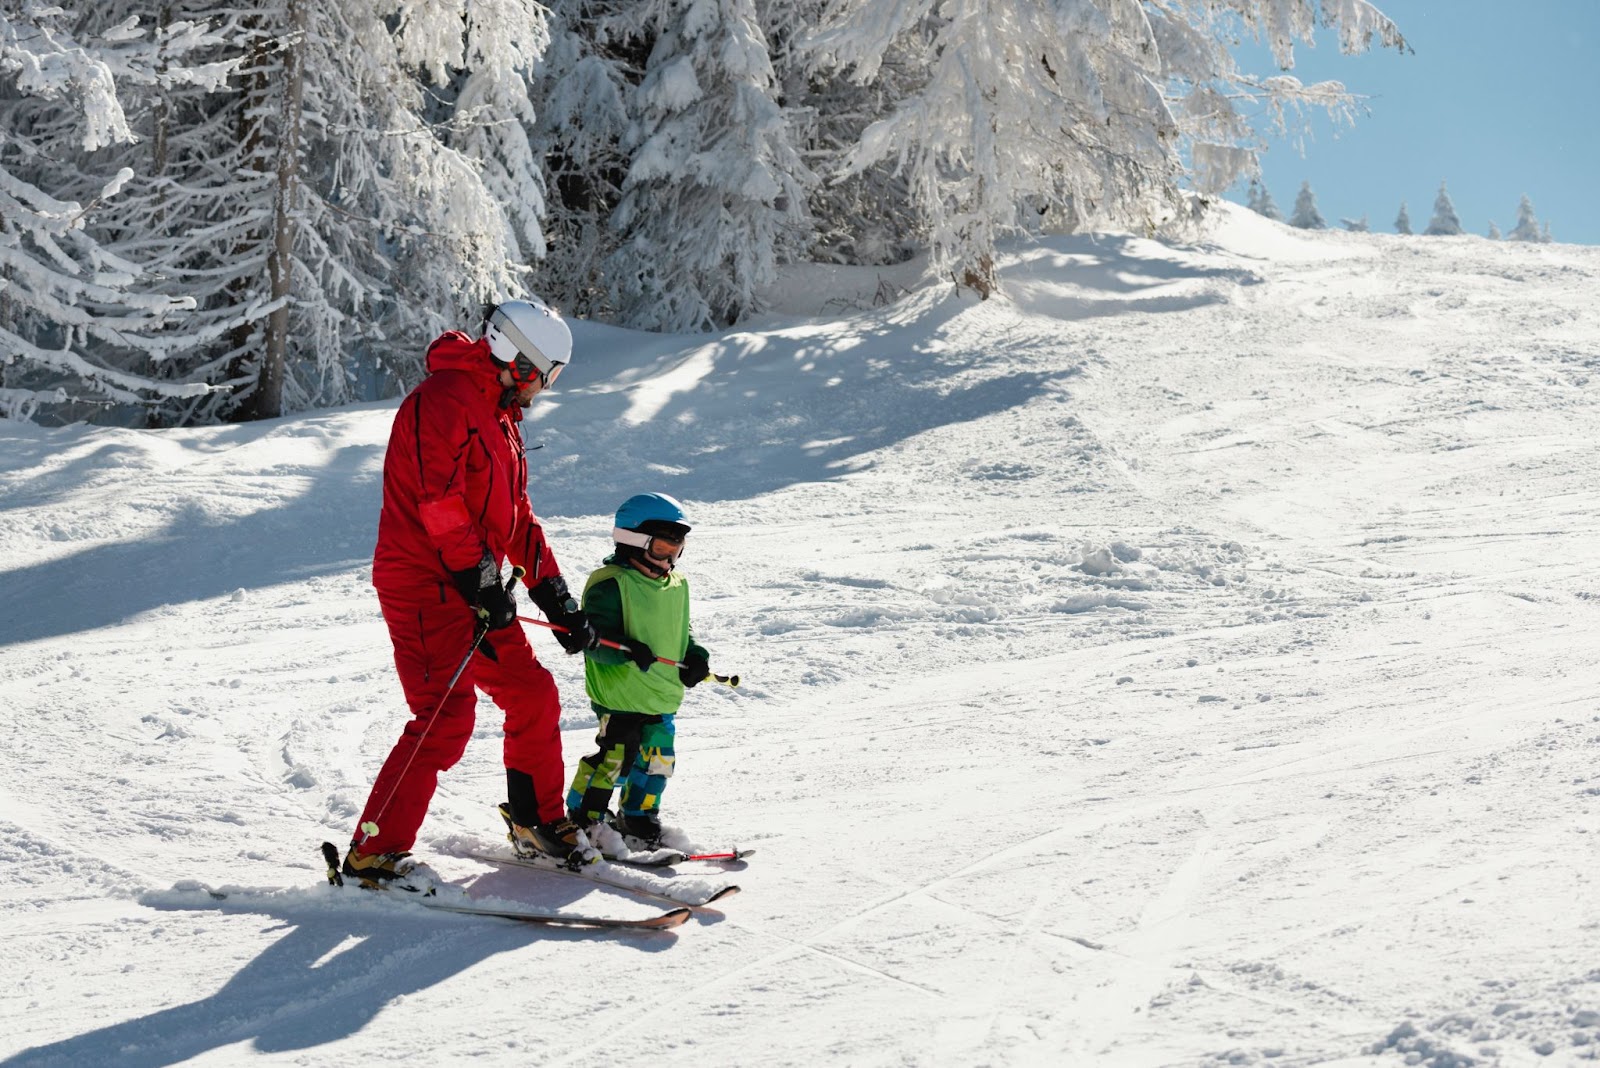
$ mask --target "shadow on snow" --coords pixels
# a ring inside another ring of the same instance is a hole
[[[0,1068],[41,1068],[48,1065],[116,1064],[128,1068],[156,1068],[181,1062],[234,1043],[253,1040],[255,1050],[266,1053],[312,1049],[357,1034],[395,1000],[442,983],[496,955],[543,942],[575,942],[607,937],[633,946],[642,952],[660,952],[676,943],[673,932],[616,932],[535,927],[443,916],[356,915],[343,910],[323,920],[285,919],[292,927],[208,997],[20,1052],[0,1062]],[[242,906],[233,912],[262,912]]]
[[[692,501],[745,500],[795,484],[832,480],[871,466],[871,453],[935,428],[966,422],[1060,392],[1060,382],[1081,366],[1068,329],[997,332],[993,344],[980,342],[986,306],[937,286],[845,321],[691,338],[643,334],[588,323],[576,324],[578,355],[556,394],[535,404],[525,425],[534,508],[542,516],[607,515],[628,495],[652,488]],[[51,561],[0,572],[8,603],[28,607],[0,619],[0,645],[110,626],[142,611],[348,570],[369,561],[379,509],[381,446],[340,444],[332,426],[360,409],[188,434],[176,448],[220,453],[276,434],[322,438],[334,459],[318,469],[290,466],[212,484],[189,467],[152,475],[137,489],[170,518],[157,534],[91,547]],[[1249,274],[1138,253],[1152,243],[1113,238],[1060,238],[1027,246],[1006,275],[1023,309],[1053,318],[1177,309],[1222,298],[1213,293],[1119,300],[1181,280],[1243,282]],[[51,468],[50,432],[30,430],[17,435],[25,455],[14,469],[45,468],[21,494],[7,493],[10,509],[68,492],[115,460],[121,443],[97,443],[81,456]],[[280,504],[222,516],[210,504],[216,496],[251,497],[284,497]],[[302,476],[305,488],[289,497],[281,474]],[[377,406],[371,417],[385,419],[393,404]]]

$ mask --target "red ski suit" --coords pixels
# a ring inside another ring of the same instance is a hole
[[[384,464],[383,498],[372,578],[391,637],[400,681],[413,716],[379,772],[360,820],[378,822],[379,832],[361,844],[363,854],[410,850],[435,791],[439,773],[458,762],[474,729],[477,687],[504,711],[504,764],[533,778],[541,822],[562,818],[564,786],[557,689],[549,672],[537,660],[520,625],[489,632],[446,698],[444,689],[472,643],[477,621],[449,572],[477,567],[486,547],[498,561],[525,567],[528,587],[560,570],[527,496],[527,469],[516,407],[501,408],[502,389],[487,343],[452,330],[437,338],[427,350],[427,377],[399,404]]]

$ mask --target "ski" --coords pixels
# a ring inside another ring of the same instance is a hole
[[[630,919],[558,912],[527,907],[508,902],[496,903],[474,900],[463,891],[460,897],[382,890],[371,892],[367,899],[397,902],[452,914],[476,916],[540,925],[581,928],[653,930],[665,930],[680,926],[693,916],[689,907],[679,907],[650,916]],[[203,893],[213,902],[232,902],[239,905],[292,906],[313,903],[311,893],[296,888],[260,890],[240,887],[214,887],[191,879],[174,885],[171,895],[147,894],[143,900],[147,905],[174,904],[184,895]],[[344,887],[333,887],[328,891],[337,895],[355,895],[360,888],[351,883]]]
[[[673,840],[669,845],[664,836],[654,849],[635,847],[634,843],[638,842],[603,821],[584,830],[591,846],[597,849],[606,860],[633,867],[654,868],[672,867],[687,862],[737,862],[753,854],[755,849],[742,849],[714,850],[690,844],[682,833],[673,828]],[[503,810],[501,817],[507,819],[509,832],[510,822]]]
[[[543,925],[613,929],[665,930],[680,926],[693,915],[689,907],[679,907],[648,917],[630,919],[567,914],[520,908],[506,908],[473,902],[453,903],[433,897],[421,897],[416,902],[424,907],[457,914],[483,916]]]
[[[536,851],[525,851],[518,847],[509,806],[503,802],[495,809],[506,825],[508,846],[502,851],[488,852],[471,843],[466,843],[466,856],[485,862],[525,867],[570,875],[691,907],[701,907],[739,892],[739,887],[705,878],[677,875],[669,878],[643,869],[654,867],[666,867],[680,862],[688,856],[669,849],[642,854],[630,852],[629,857],[641,857],[642,863],[636,865],[607,859],[597,859],[588,863],[568,861]],[[591,829],[601,838],[610,840],[590,844],[600,858],[608,855],[595,845],[606,845],[627,847],[623,837],[603,824]]]
[[[623,854],[603,853],[605,859],[614,863],[643,868],[664,868],[690,862],[735,862],[743,860],[754,853],[754,848],[709,852],[682,852],[669,849]]]
[[[668,878],[646,870],[606,860],[601,860],[575,868],[556,858],[540,855],[521,855],[507,847],[504,851],[470,850],[463,855],[486,863],[523,867],[566,875],[691,907],[702,907],[740,892],[737,885],[681,876]]]
[[[668,868],[685,862],[688,858],[687,854],[674,850],[662,848],[648,851],[632,851],[624,853],[601,849],[601,854],[606,861],[638,868]]]

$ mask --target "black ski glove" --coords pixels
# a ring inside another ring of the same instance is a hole
[[[680,679],[686,688],[692,688],[710,675],[708,660],[706,655],[696,650],[692,650],[684,656],[678,672]]]
[[[558,574],[546,578],[529,588],[529,597],[551,623],[564,629],[553,632],[567,654],[574,654],[596,647],[597,636],[586,614],[571,595],[563,578]]]
[[[452,580],[468,604],[473,609],[488,630],[504,629],[516,621],[516,609],[512,596],[501,583],[499,568],[490,552],[486,549],[479,563],[474,567],[450,572]]]
[[[627,647],[623,651],[642,672],[648,672],[656,661],[655,655],[648,644],[637,638],[627,637],[621,643]]]

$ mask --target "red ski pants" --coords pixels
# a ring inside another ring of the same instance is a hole
[[[442,772],[459,761],[475,726],[476,689],[482,689],[504,713],[504,764],[532,778],[542,821],[558,820],[565,814],[559,695],[551,674],[538,662],[520,624],[488,633],[446,698],[445,689],[473,641],[476,620],[454,588],[441,583],[424,598],[379,593],[380,606],[392,640],[399,678],[413,716],[380,770],[360,819],[378,823],[379,832],[360,846],[363,854],[403,851],[412,848]]]

